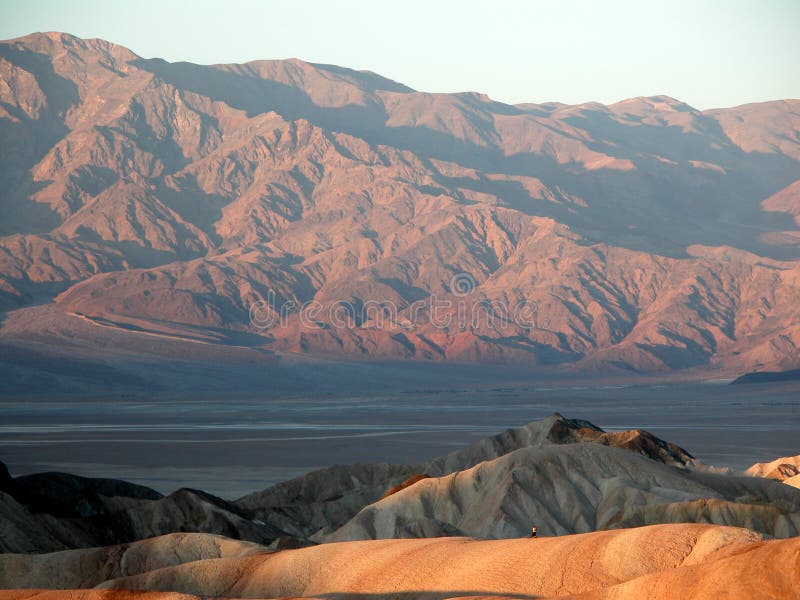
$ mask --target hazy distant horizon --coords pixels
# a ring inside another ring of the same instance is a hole
[[[478,3],[405,3],[402,9],[353,1],[331,5],[315,1],[293,4],[241,1],[229,3],[221,13],[212,3],[175,2],[163,7],[148,0],[134,4],[107,5],[91,0],[66,5],[50,0],[35,0],[22,5],[0,1],[0,39],[13,39],[38,31],[62,31],[84,38],[98,37],[124,46],[144,57],[203,64],[232,63],[295,57],[305,61],[372,71],[424,92],[478,92],[508,104],[558,102],[575,105],[593,101],[608,104],[636,96],[669,95],[702,110],[800,97],[800,74],[792,63],[800,53],[800,3],[784,0],[736,3],[713,1],[697,5],[683,0],[666,8],[654,2],[561,2],[554,6],[538,2],[493,4],[489,13]]]

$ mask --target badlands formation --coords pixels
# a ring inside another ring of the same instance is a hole
[[[797,458],[753,466],[750,474],[722,472],[699,462],[686,451],[644,431],[605,432],[591,423],[556,415],[491,437],[421,465],[355,465],[326,468],[231,502],[190,489],[163,496],[154,491],[117,480],[99,480],[54,473],[2,478],[0,599],[127,600],[133,592],[178,600],[200,597],[255,598],[312,597],[320,598],[433,599],[464,597],[531,598],[800,598],[800,491],[775,479]],[[538,526],[539,538],[530,538],[531,524]]]
[[[472,597],[519,598],[631,599],[722,598],[749,600],[756,598],[797,598],[800,593],[800,539],[764,541],[759,535],[745,529],[699,524],[675,524],[538,539],[476,540],[458,537],[337,543],[275,553],[230,541],[226,548],[206,534],[180,534],[101,551],[76,550],[3,565],[7,572],[16,574],[25,584],[76,587],[77,580],[96,589],[66,592],[21,590],[0,592],[0,599],[106,600],[130,598],[125,592],[151,592],[143,598],[190,598],[201,597],[256,598],[308,597],[317,598],[435,599]],[[84,568],[83,579],[62,577],[58,570]]]

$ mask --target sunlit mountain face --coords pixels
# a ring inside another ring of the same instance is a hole
[[[144,59],[115,44],[50,32],[0,43],[0,307],[6,312],[1,335],[5,343],[34,340],[92,351],[86,336],[138,336],[155,342],[190,341],[258,349],[262,352],[387,359],[505,363],[599,371],[660,371],[705,369],[728,373],[799,366],[800,327],[800,100],[786,100],[702,112],[666,96],[632,98],[612,105],[503,104],[477,94],[428,94],[374,74],[295,60],[207,66]]]

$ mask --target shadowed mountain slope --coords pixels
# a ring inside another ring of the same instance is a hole
[[[187,531],[214,533],[233,538],[268,544],[287,534],[262,522],[255,522],[240,509],[228,502],[198,490],[180,489],[167,496],[143,487],[118,480],[85,478],[62,473],[43,473],[14,478],[6,477],[0,489],[0,552],[37,552],[125,543],[170,533]],[[7,476],[5,465],[0,465]]]
[[[246,556],[265,552],[266,548],[257,544],[235,540],[217,535],[194,533],[174,533],[120,546],[111,546],[33,555],[9,554],[0,554],[0,587],[68,589],[75,588],[92,588],[110,579],[135,575],[188,562],[218,558]]]

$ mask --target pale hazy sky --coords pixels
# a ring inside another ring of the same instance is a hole
[[[256,59],[297,57],[306,60],[375,71],[419,90],[436,92],[479,91],[505,102],[612,102],[638,95],[669,94],[701,109],[783,98],[800,98],[800,0],[632,0],[496,2],[415,0],[390,2],[300,0],[290,1],[230,0],[226,1],[0,0],[0,39],[14,38],[35,31],[64,31],[83,37],[100,37],[126,46],[140,55],[201,63],[242,62]]]

